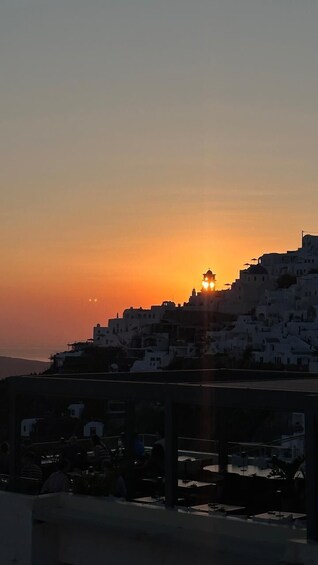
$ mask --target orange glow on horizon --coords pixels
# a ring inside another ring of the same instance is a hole
[[[102,238],[95,237],[96,245],[86,242],[83,235],[74,246],[60,249],[58,245],[47,248],[39,238],[30,246],[27,257],[8,247],[4,259],[7,270],[6,282],[2,281],[0,304],[3,322],[0,329],[1,342],[6,347],[20,345],[30,346],[46,345],[54,351],[63,344],[92,337],[92,327],[98,323],[105,325],[108,319],[121,315],[124,309],[131,306],[148,308],[153,304],[160,304],[167,299],[181,305],[189,299],[193,287],[200,291],[202,267],[211,263],[218,274],[218,286],[221,290],[227,282],[233,281],[239,276],[239,272],[248,258],[270,251],[280,251],[297,248],[297,232],[292,242],[289,232],[278,238],[278,232],[242,233],[234,223],[229,231],[229,224],[222,218],[202,234],[202,217],[193,215],[191,234],[188,230],[188,222],[182,221],[171,229],[168,220],[161,231],[154,229],[145,240],[144,232],[132,232],[113,241],[108,234]],[[211,236],[218,229],[218,240]]]

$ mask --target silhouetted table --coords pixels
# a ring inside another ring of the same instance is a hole
[[[193,490],[202,489],[208,489],[214,487],[213,483],[199,481],[193,480],[186,480],[178,479],[178,488],[181,489]]]
[[[246,511],[245,507],[238,506],[234,506],[218,503],[207,503],[209,504],[204,504],[193,506],[190,508],[197,511],[211,514],[216,513],[228,515],[242,514]]]
[[[290,512],[272,511],[268,511],[268,512],[260,514],[253,516],[253,520],[259,522],[288,524],[292,524],[296,520],[306,520],[306,514]]]

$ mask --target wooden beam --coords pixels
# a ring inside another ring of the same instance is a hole
[[[219,473],[224,474],[228,472],[228,410],[225,408],[220,408],[218,412],[218,461]]]
[[[307,516],[307,539],[311,541],[318,541],[318,425],[317,412],[307,407],[305,414],[305,442],[306,482],[306,494]]]
[[[178,439],[177,435],[178,431],[177,428],[177,405],[173,403],[169,398],[165,403],[165,501],[166,507],[174,507],[177,501],[177,486],[178,478],[177,474],[178,470]]]

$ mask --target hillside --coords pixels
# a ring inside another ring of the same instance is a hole
[[[50,366],[50,362],[45,362],[34,360],[29,360],[25,359],[15,358],[0,356],[0,379],[10,376],[27,375],[31,373],[40,373],[46,370]]]

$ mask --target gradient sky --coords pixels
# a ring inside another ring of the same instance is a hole
[[[93,325],[115,315],[128,306],[147,306],[170,299],[183,303],[193,287],[200,288],[201,273],[210,266],[217,274],[218,288],[234,280],[245,262],[266,252],[293,249],[300,245],[301,229],[318,232],[317,102],[318,98],[318,0],[45,0],[1,0],[0,5],[1,156],[0,179],[1,203],[0,239],[2,271],[0,282],[0,353],[36,357],[65,348],[67,342],[90,337]]]

